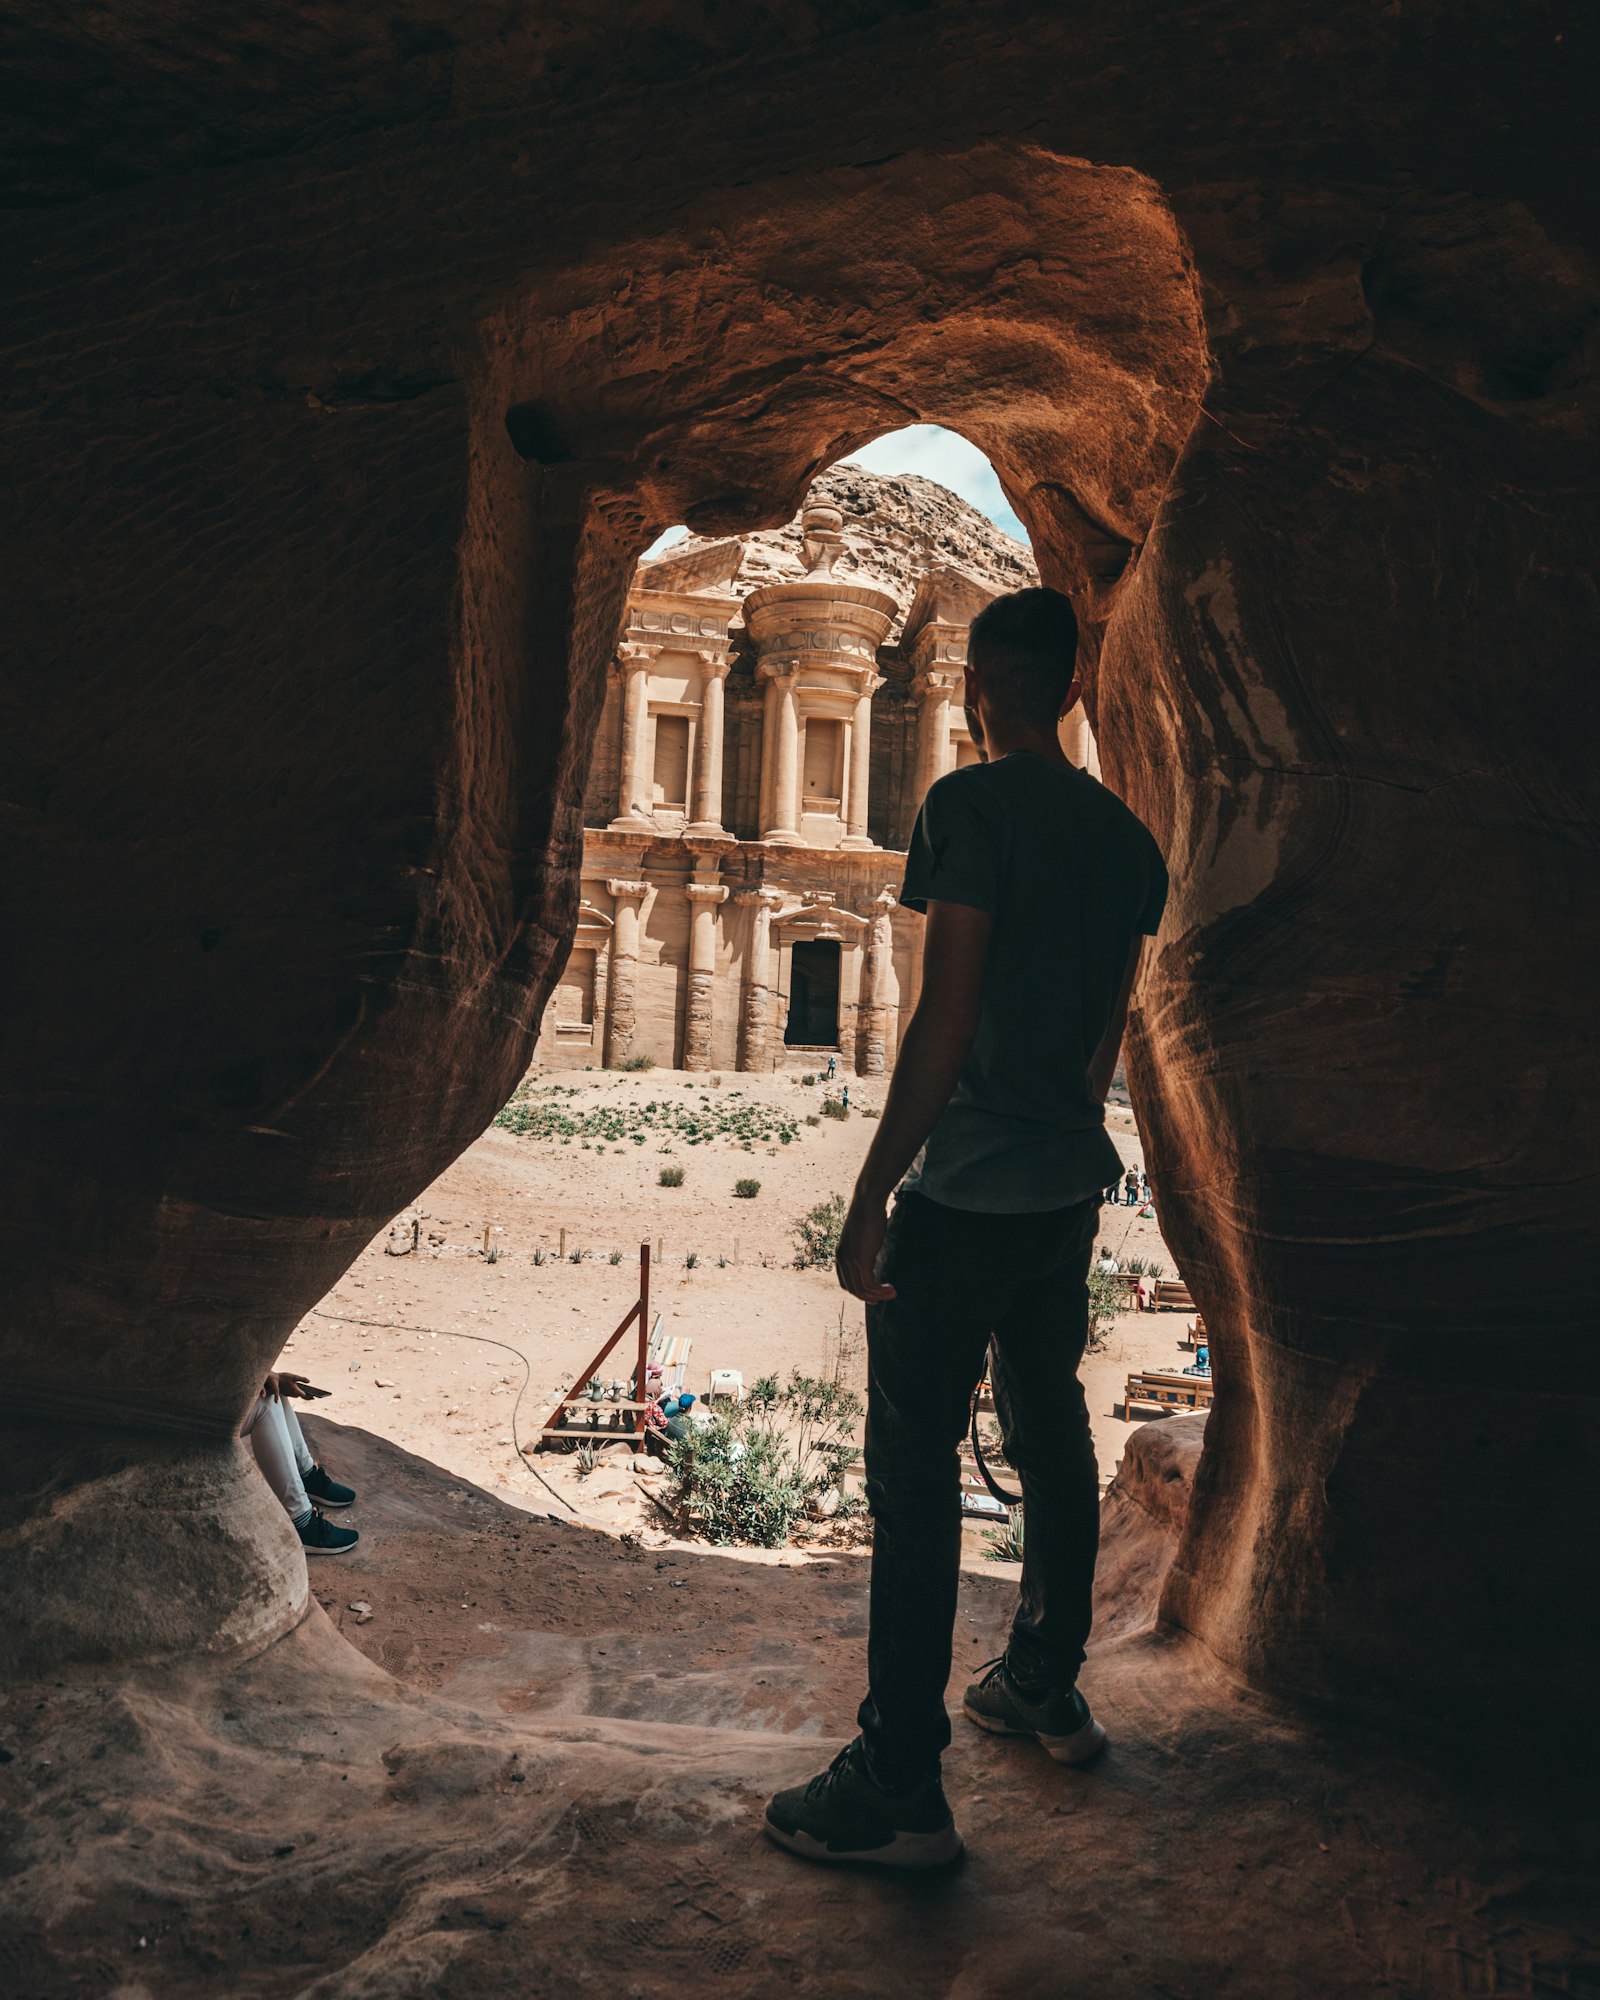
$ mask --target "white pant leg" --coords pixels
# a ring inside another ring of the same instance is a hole
[[[280,1399],[262,1395],[240,1434],[249,1437],[258,1465],[271,1488],[293,1520],[300,1521],[312,1510],[305,1491],[292,1442],[284,1403]]]
[[[297,1415],[290,1400],[282,1399],[279,1403],[297,1465],[302,1475],[309,1473],[314,1467],[316,1462],[305,1441]]]

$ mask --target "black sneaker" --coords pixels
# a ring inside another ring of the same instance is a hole
[[[778,1793],[766,1808],[765,1831],[776,1843],[805,1858],[829,1863],[866,1862],[902,1868],[935,1868],[953,1862],[964,1849],[937,1774],[903,1795],[884,1791],[869,1777],[858,1738],[837,1756],[828,1768],[805,1785]]]
[[[331,1524],[314,1506],[310,1521],[304,1524],[295,1524],[306,1555],[318,1554],[337,1555],[349,1552],[359,1541],[359,1532]]]
[[[1105,1746],[1106,1734],[1077,1688],[1053,1691],[1039,1698],[1027,1696],[1011,1678],[1003,1656],[990,1663],[980,1679],[969,1686],[962,1701],[964,1714],[981,1728],[994,1733],[1035,1736],[1055,1760],[1068,1765],[1085,1765]]]
[[[357,1496],[354,1490],[333,1480],[319,1463],[303,1476],[303,1485],[308,1498],[324,1507],[342,1508],[351,1505]]]

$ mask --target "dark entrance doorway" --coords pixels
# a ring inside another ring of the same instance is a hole
[[[838,1005],[840,970],[840,944],[834,940],[797,941],[792,948],[789,1010],[784,1039],[787,1046],[838,1047]]]

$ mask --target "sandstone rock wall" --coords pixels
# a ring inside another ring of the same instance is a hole
[[[10,5],[22,85],[0,130],[8,202],[5,791],[7,951],[0,1343],[11,1421],[115,1422],[160,1491],[156,1430],[225,1435],[292,1324],[369,1235],[482,1127],[518,1072],[572,923],[584,777],[630,566],[674,520],[711,535],[786,521],[817,468],[900,422],[945,421],[987,451],[1030,528],[1042,575],[1078,598],[1106,771],[1160,829],[1179,882],[1136,1022],[1131,1073],[1173,1239],[1215,1332],[1220,1391],[1169,1611],[1257,1679],[1286,1691],[1472,1725],[1513,1712],[1563,1732],[1585,1667],[1569,1587],[1585,1564],[1591,1447],[1549,1448],[1586,1394],[1597,1138],[1591,1041],[1597,812],[1584,736],[1594,709],[1592,78],[1557,9],[1166,6],[977,10],[949,5],[707,13],[664,0],[641,9],[428,17],[274,15],[237,48],[226,23],[171,7],[81,19]],[[57,1587],[97,1589],[92,1561]]]

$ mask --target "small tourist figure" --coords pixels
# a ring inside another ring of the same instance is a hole
[[[836,1073],[836,1058],[831,1054],[827,1060],[825,1072],[825,1080],[830,1082],[834,1080]]]
[[[841,1105],[847,1110],[850,1106],[850,1097],[848,1083],[842,1087],[840,1098]]]
[[[1124,1178],[1124,1205],[1136,1206],[1138,1202],[1139,1188],[1139,1169],[1130,1166]]]

